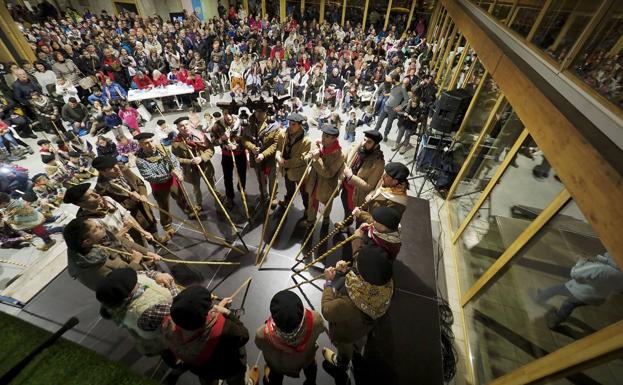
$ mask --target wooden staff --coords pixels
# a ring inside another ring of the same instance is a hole
[[[233,300],[245,286],[249,285],[252,280],[252,277],[250,277],[242,283],[229,297],[230,298]]]
[[[191,209],[198,224],[206,240],[209,241],[209,236],[202,222],[199,217],[199,215],[188,194],[183,183],[183,181],[179,181],[178,185],[180,190],[181,190],[187,203]],[[173,167],[173,163],[171,159],[168,151],[164,145],[161,145],[163,151],[170,165]]]
[[[240,174],[236,163],[236,159],[233,150],[230,150],[231,155],[234,168],[235,171],[238,179],[238,185],[240,189],[243,206],[244,208],[247,221],[251,219],[250,218],[247,201],[245,191],[240,178]],[[246,158],[246,151],[244,151],[244,155]]]
[[[55,122],[53,121],[52,120],[52,125],[53,125],[57,133],[57,134],[61,140],[68,148],[69,151],[69,147],[64,137],[61,133],[61,132],[58,128]]]
[[[204,229],[205,233],[201,231],[193,226],[192,228],[187,229],[202,234],[206,234],[213,238],[213,239],[217,241],[211,241],[223,246],[224,246],[234,250],[242,254],[245,254],[242,250],[228,243],[225,239],[208,232]],[[141,201],[165,214],[167,214],[173,218],[178,220],[184,224],[186,220],[176,215],[161,208],[157,205],[152,203],[147,200]],[[132,192],[113,182],[109,182],[112,186],[117,188],[129,194],[133,193]]]
[[[315,276],[308,280],[305,280],[301,282],[287,288],[284,290],[289,290],[300,287],[301,285],[315,281],[320,279],[324,277],[324,273],[322,273],[316,276]]]
[[[318,216],[313,226],[310,230],[307,236],[301,246],[301,247],[295,256],[294,259],[298,261],[298,257],[303,251],[305,247],[312,237],[316,228],[321,221],[323,216]],[[343,180],[340,180],[331,195],[328,201],[326,202],[332,202],[335,196],[340,189],[342,185]]]
[[[298,183],[292,196],[287,206],[285,211],[282,216],[276,230],[275,231],[271,240],[263,254],[261,261],[259,263],[259,268],[261,268],[266,259],[269,252],[280,231],[281,227],[285,221],[288,212],[291,207],[293,202],[306,178],[307,175],[311,169],[311,159],[307,165],[302,177]]]
[[[335,251],[337,250],[357,237],[357,235],[353,234],[344,240],[340,242],[327,251],[319,257],[315,259],[311,262],[306,265],[300,270],[296,271],[296,273],[300,273],[308,269],[315,264],[323,260]]]
[[[265,233],[268,224],[268,220],[270,215],[270,206],[275,196],[277,186],[278,176],[277,170],[275,170],[275,178],[273,182],[272,188],[270,192],[270,195],[266,212],[265,218],[263,223],[261,235],[257,251],[256,258],[256,265],[260,259],[260,254],[261,256],[264,241]],[[287,138],[284,138],[281,148],[281,153],[283,153],[285,146]],[[275,162],[275,167],[277,167],[279,163]]]
[[[202,178],[208,187],[208,188],[221,209],[230,225],[239,239],[242,243],[247,249],[246,244],[242,238],[236,226],[233,222],[228,212],[225,208],[220,199],[217,193],[202,169],[200,164],[195,164]],[[186,145],[191,157],[196,157],[190,146],[188,144],[184,138],[183,140]]]
[[[178,255],[168,248],[168,247],[154,239],[154,242],[161,247],[170,254],[179,259],[176,260],[165,258],[160,258],[166,262],[178,263],[195,264],[218,265],[240,265],[240,262],[232,262],[210,261],[188,261],[183,259]]]

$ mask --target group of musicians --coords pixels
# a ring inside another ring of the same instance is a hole
[[[175,120],[179,134],[168,147],[155,143],[153,134],[144,132],[133,137],[139,142],[136,163],[140,177],[112,156],[98,156],[91,165],[99,172],[95,186],[85,183],[70,186],[64,196],[64,202],[79,206],[77,217],[66,226],[63,234],[68,247],[69,273],[94,292],[102,307],[102,315],[130,331],[142,353],[159,356],[178,373],[189,370],[200,378],[202,384],[216,384],[220,379],[232,384],[256,384],[262,376],[265,384],[281,384],[285,376],[298,377],[303,370],[306,384],[314,384],[316,376],[316,338],[326,330],[324,320],[328,321],[328,334],[337,351],[323,348],[323,367],[339,383],[346,383],[349,364],[354,355],[359,354],[376,322],[388,310],[393,292],[393,263],[400,249],[399,223],[406,208],[409,170],[402,163],[385,163],[380,146],[382,135],[376,130],[365,131],[365,139],[344,153],[339,141],[339,129],[331,125],[321,125],[322,139],[313,143],[303,130],[304,116],[294,112],[288,116],[287,127],[269,120],[267,102],[258,102],[248,120],[240,119],[227,108],[214,113],[211,127],[196,126],[187,116]],[[158,271],[157,262],[162,258],[151,248],[165,245],[175,234],[173,220],[196,222],[204,232],[199,215],[204,209],[201,187],[204,183],[223,210],[233,209],[235,196],[234,177],[241,196],[246,203],[246,169],[249,163],[259,180],[260,204],[266,207],[266,216],[278,213],[285,217],[291,204],[300,194],[306,213],[297,223],[310,231],[318,224],[328,225],[333,200],[339,193],[344,209],[344,220],[334,226],[336,230],[347,231],[355,221],[352,245],[353,255],[324,270],[325,281],[320,314],[304,307],[300,297],[289,290],[277,292],[270,301],[270,318],[256,330],[255,343],[264,355],[266,365],[261,376],[257,365],[247,372],[245,349],[250,334],[236,311],[230,308],[231,298],[217,299],[207,288],[196,286],[184,288],[176,284],[171,275]],[[212,160],[217,145],[221,147],[225,194],[216,191]],[[180,218],[171,213],[170,196],[188,217]],[[285,194],[278,200],[278,175],[284,178]],[[149,183],[156,204],[149,201],[145,182]],[[162,232],[158,231],[154,210],[158,211]],[[192,184],[193,194],[186,191],[185,182]]]

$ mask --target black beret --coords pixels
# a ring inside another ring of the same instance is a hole
[[[77,138],[74,132],[72,131],[68,131],[67,133],[66,131],[65,138],[68,140],[72,140]]]
[[[69,203],[74,204],[81,200],[81,199],[90,187],[90,183],[84,183],[77,185],[73,186],[66,190],[63,200],[64,203]]]
[[[92,160],[92,167],[99,171],[108,169],[113,167],[117,164],[117,160],[115,157],[111,156],[99,156]]]
[[[275,294],[272,299],[270,305],[270,311],[273,320],[279,329],[286,333],[290,333],[296,330],[300,325],[304,315],[304,307],[300,298],[294,293],[288,290],[284,290]]]
[[[212,300],[211,293],[207,288],[198,285],[187,288],[176,296],[173,300],[170,312],[172,320],[179,326],[187,330],[194,330],[198,329],[204,325],[206,320],[207,315],[212,306]]]
[[[302,123],[304,120],[305,122],[305,117],[302,115],[296,112],[294,112],[287,117],[288,121],[296,122],[297,123]]]
[[[380,143],[383,138],[382,134],[379,131],[375,130],[366,130],[368,131],[364,131],[364,136],[369,138],[373,140],[376,143]]]
[[[138,141],[151,138],[155,135],[153,133],[143,132],[134,136],[133,139]]]
[[[365,281],[373,285],[380,286],[389,282],[393,275],[393,264],[385,250],[379,246],[373,245],[365,245],[358,251],[356,258],[356,267],[359,274]]]
[[[42,140],[38,140],[36,144],[40,146],[47,144],[48,144],[52,143],[48,140],[46,139],[40,139]]]
[[[401,218],[397,211],[390,207],[383,206],[379,206],[372,211],[372,216],[375,221],[380,223],[385,226],[394,231],[398,229]]]
[[[137,280],[137,272],[131,268],[119,268],[111,271],[99,284],[96,288],[96,297],[99,302],[108,307],[116,307],[122,304],[130,295],[136,286]]]
[[[181,116],[183,117],[178,117],[178,118],[174,120],[173,124],[177,124],[176,125],[180,123],[185,120],[189,120],[189,117],[187,116]]]
[[[397,162],[391,162],[386,164],[384,169],[387,174],[391,177],[400,181],[406,181],[409,175],[409,170],[404,164]]]
[[[222,113],[218,111],[216,111],[211,115],[216,119],[220,119],[222,117]]]
[[[329,134],[327,135],[338,136],[339,134],[339,130],[333,125],[329,124],[325,124],[320,127],[320,130],[324,133]]]
[[[33,176],[31,180],[32,180],[33,183],[36,183],[39,178],[44,177],[49,178],[47,174],[45,173],[38,173]]]
[[[65,142],[61,139],[57,139],[55,143],[56,143],[56,145],[60,146],[64,146],[65,144]]]
[[[74,150],[70,151],[68,153],[69,158],[70,157],[80,157],[80,153]]]

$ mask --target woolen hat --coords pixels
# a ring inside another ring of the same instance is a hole
[[[212,306],[212,300],[211,293],[207,288],[197,285],[187,288],[176,296],[173,300],[170,312],[172,320],[179,326],[187,330],[195,330],[201,328],[205,323],[207,315]]]
[[[111,156],[99,156],[92,160],[92,167],[99,171],[109,169],[113,167],[117,164],[117,160],[115,157]]]
[[[80,153],[76,151],[69,151],[68,154],[69,157],[73,157],[77,158],[80,157]]]
[[[99,302],[108,307],[116,307],[122,304],[130,295],[134,289],[138,280],[136,271],[131,268],[122,268],[111,271],[97,287],[96,290],[96,297]]]
[[[338,136],[339,134],[339,130],[333,125],[329,124],[325,124],[320,127],[320,130],[324,133],[329,134],[327,135]]]
[[[360,249],[356,256],[356,267],[359,274],[365,281],[373,285],[381,286],[389,282],[393,275],[393,264],[385,250],[379,246],[373,245],[366,245]]]
[[[382,134],[378,131],[374,130],[366,130],[368,131],[364,131],[364,136],[371,139],[376,143],[378,144],[383,138]]]
[[[46,139],[40,139],[42,140],[38,140],[36,144],[40,146],[47,144],[48,144],[52,143],[48,140]]]
[[[47,174],[45,173],[37,173],[39,174],[35,174],[31,179],[33,183],[36,183],[38,180],[39,179],[43,177],[49,178]]]
[[[380,223],[385,226],[394,231],[398,229],[401,218],[397,211],[390,207],[383,206],[379,206],[372,211],[372,216],[375,221]]]
[[[143,132],[134,136],[133,139],[138,141],[151,138],[155,135],[153,133]]]
[[[90,187],[90,183],[84,183],[82,184],[76,185],[69,188],[65,193],[63,200],[64,203],[69,203],[74,204],[80,201]]]
[[[409,170],[404,164],[397,162],[391,162],[386,164],[384,169],[387,174],[391,177],[402,182],[402,181],[406,181],[409,174]]]
[[[298,295],[288,290],[284,290],[275,294],[272,299],[270,305],[270,311],[273,320],[279,329],[286,333],[290,333],[296,330],[301,323],[304,313],[304,307],[302,302]]]

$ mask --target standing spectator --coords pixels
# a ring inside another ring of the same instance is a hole
[[[57,77],[55,73],[51,70],[46,68],[43,62],[37,61],[35,64],[35,70],[34,76],[41,87],[43,95],[50,95],[50,87],[54,86],[56,85]]]
[[[409,84],[409,78],[405,77],[402,82],[397,84],[391,89],[390,94],[380,115],[378,118],[376,125],[374,129],[378,132],[383,122],[387,117],[387,123],[384,131],[383,140],[385,143],[388,139],[387,137],[392,127],[394,121],[397,117],[398,112],[407,106],[409,99],[407,91]]]

